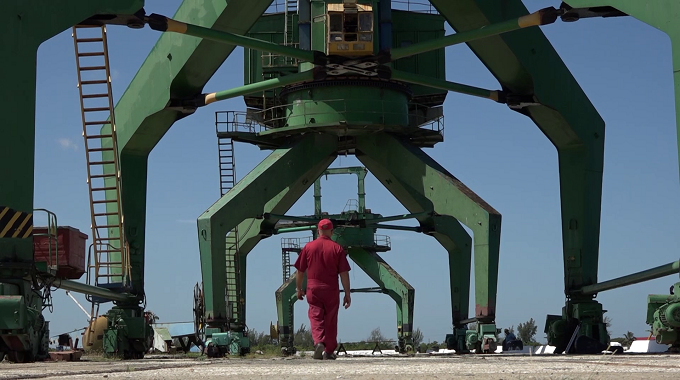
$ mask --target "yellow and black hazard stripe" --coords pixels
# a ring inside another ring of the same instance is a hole
[[[0,238],[28,238],[32,236],[33,228],[33,214],[31,213],[17,211],[5,206],[0,206]]]

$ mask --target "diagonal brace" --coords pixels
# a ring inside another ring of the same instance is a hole
[[[287,46],[279,45],[254,38],[216,30],[178,21],[158,14],[152,14],[145,18],[151,29],[163,32],[172,32],[235,45],[256,50],[279,54],[290,57],[317,64],[324,64],[325,60],[325,54],[317,51],[304,50]]]
[[[489,25],[478,29],[462,32],[436,39],[391,50],[391,59],[395,60],[463,43],[467,43],[473,41],[521,29],[530,27],[550,24],[555,22],[561,11],[552,7],[548,7],[527,15],[517,18]]]

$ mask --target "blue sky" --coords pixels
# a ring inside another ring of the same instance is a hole
[[[606,139],[599,277],[604,280],[678,260],[678,167],[670,42],[665,34],[632,18],[589,19],[574,23],[557,23],[541,28],[606,122]],[[546,314],[559,314],[564,303],[557,154],[554,147],[530,120],[498,103],[451,93],[445,104],[445,141],[427,152],[503,215],[497,314],[497,325],[504,328],[533,318],[539,326],[538,339],[544,341],[543,327]],[[149,308],[167,322],[192,320],[193,285],[201,280],[195,219],[219,197],[214,111],[245,109],[242,98],[212,104],[174,125],[152,152],[149,159],[146,254],[146,290]],[[69,29],[43,44],[39,50],[37,72],[35,206],[56,211],[60,225],[71,225],[91,236],[85,165],[72,38]],[[430,237],[406,232],[382,231],[392,238],[392,251],[382,255],[416,290],[414,324],[425,333],[425,340],[441,341],[451,328],[446,251]],[[249,327],[262,330],[276,320],[274,291],[280,284],[280,238],[274,237],[262,241],[248,256],[247,318]],[[598,296],[613,321],[612,336],[620,336],[630,329],[638,336],[645,336],[646,295],[664,293],[678,279],[673,276],[604,293]],[[395,305],[386,295],[356,294],[350,309],[339,312],[339,339],[347,342],[366,338],[372,329],[379,326],[386,336],[396,338]],[[156,31],[109,27],[109,40],[114,96],[119,99],[159,36]],[[486,88],[499,88],[496,81],[465,45],[447,48],[447,79]],[[85,326],[86,317],[62,291],[56,291],[53,315],[47,315],[53,335]],[[348,199],[356,198],[356,177],[334,176],[322,183],[325,211],[340,212]],[[242,85],[242,48],[237,49],[208,83],[204,92],[218,91]],[[367,183],[367,207],[386,216],[406,211],[370,174]],[[236,147],[237,176],[241,178],[267,155],[254,147],[238,143]],[[181,0],[147,0],[146,12],[173,15]],[[314,211],[310,188],[289,214],[306,214]],[[375,284],[352,263],[352,287],[369,287]],[[306,303],[296,304],[296,325],[307,323]],[[560,4],[556,1],[525,1],[531,11]],[[332,166],[358,165],[353,157],[340,157]],[[84,295],[75,295],[84,304]]]

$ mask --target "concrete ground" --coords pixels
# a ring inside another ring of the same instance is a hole
[[[233,379],[357,379],[385,380],[428,379],[474,379],[485,380],[536,379],[582,380],[597,379],[635,380],[644,379],[677,379],[680,375],[680,356],[664,354],[629,354],[625,355],[566,356],[562,355],[490,355],[387,357],[342,357],[335,361],[318,361],[307,357],[256,359],[229,358],[209,360],[203,359],[176,359],[151,356],[142,360],[128,361],[88,361],[87,357],[80,362],[49,362],[26,364],[0,363],[0,379],[118,379],[123,378],[146,379],[219,379],[227,377]]]

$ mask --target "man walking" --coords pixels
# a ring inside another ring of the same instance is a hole
[[[333,223],[328,219],[322,219],[318,225],[318,238],[304,246],[294,265],[297,270],[296,281],[298,299],[302,300],[305,294],[302,288],[304,273],[307,272],[307,281],[306,294],[309,307],[308,315],[310,320],[311,330],[315,345],[314,359],[336,359],[334,351],[337,346],[337,321],[339,306],[339,295],[338,274],[340,277],[344,291],[343,305],[346,309],[351,305],[349,272],[350,268],[344,249],[331,239],[333,232]]]

